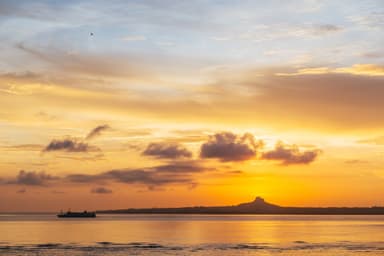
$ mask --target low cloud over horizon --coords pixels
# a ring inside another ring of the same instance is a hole
[[[8,184],[26,185],[31,186],[48,186],[50,181],[55,181],[61,178],[51,175],[43,171],[38,172],[36,171],[30,171],[20,170],[18,174],[14,180],[10,180],[5,183]]]

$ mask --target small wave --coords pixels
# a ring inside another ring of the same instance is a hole
[[[84,255],[84,253],[92,255],[149,255],[165,255],[178,255],[181,253],[184,255],[196,253],[200,255],[200,253],[212,255],[232,255],[236,254],[241,255],[251,253],[253,250],[261,253],[275,253],[275,252],[299,255],[304,255],[309,251],[320,251],[325,253],[320,255],[328,255],[324,252],[336,251],[340,251],[347,255],[358,255],[362,253],[376,255],[383,253],[384,249],[384,242],[378,242],[363,243],[349,242],[319,243],[311,243],[304,241],[294,241],[289,245],[257,243],[215,244],[177,245],[141,242],[121,243],[117,243],[106,241],[101,241],[94,244],[85,245],[81,244],[41,243],[42,244],[14,245],[4,244],[0,245],[0,255],[29,255],[33,254],[40,255]]]
[[[299,240],[298,241],[294,241],[294,243],[299,244],[306,244],[307,242]]]
[[[61,244],[57,243],[47,243],[43,244],[37,244],[36,247],[41,248],[57,248],[61,246]]]
[[[259,244],[237,244],[233,246],[229,246],[228,248],[231,249],[236,249],[240,250],[244,249],[251,250],[255,250],[270,249],[270,247]]]

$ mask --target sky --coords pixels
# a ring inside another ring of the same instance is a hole
[[[16,1],[0,0],[0,212],[115,209],[138,207],[166,207],[208,205],[231,205],[251,201],[258,195],[275,204],[291,206],[371,206],[384,204],[384,2],[380,0],[338,1],[297,0],[279,1],[202,0],[190,1],[162,0],[122,1],[58,0]]]

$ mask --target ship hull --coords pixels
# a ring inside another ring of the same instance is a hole
[[[97,215],[93,212],[81,213],[70,212],[72,213],[68,213],[58,214],[57,217],[60,218],[95,218],[96,216]]]

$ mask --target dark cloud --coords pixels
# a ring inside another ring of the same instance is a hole
[[[91,193],[102,194],[109,194],[113,192],[112,190],[104,187],[96,187],[98,188],[93,188],[91,191]]]
[[[192,153],[187,149],[181,145],[174,143],[168,143],[164,142],[166,143],[153,143],[149,144],[143,153],[142,152],[143,155],[152,156],[160,158],[167,158],[171,159],[184,158],[188,158],[192,157]]]
[[[6,183],[11,184],[18,184],[22,185],[39,186],[46,186],[51,181],[60,179],[58,177],[50,175],[44,172],[28,171],[20,170],[15,180],[13,180]]]
[[[263,141],[255,141],[255,140],[252,134],[247,133],[242,136],[239,136],[230,132],[221,132],[223,133],[218,133],[212,136],[208,142],[202,144],[200,154],[200,158],[216,158],[222,161],[243,161],[248,160],[255,157],[258,149],[263,146]]]
[[[96,127],[90,131],[88,135],[87,135],[85,139],[88,140],[92,139],[100,135],[101,135],[102,132],[106,130],[110,129],[110,126],[105,124],[106,125],[101,125]]]
[[[300,151],[297,145],[287,145],[281,142],[278,142],[273,150],[269,151],[263,153],[261,158],[267,160],[276,160],[281,161],[283,165],[302,164],[308,164],[312,162],[316,159],[320,152],[320,150],[316,149],[312,150],[308,150],[301,152]]]
[[[74,138],[66,138],[64,139],[60,139],[62,140],[56,139],[52,140],[44,149],[43,151],[46,152],[56,151],[77,152],[87,152],[91,150],[91,147],[86,143]]]
[[[99,183],[111,181],[129,184],[134,184],[145,185],[151,188],[164,185],[173,184],[184,184],[190,186],[197,183],[193,179],[192,174],[212,170],[212,169],[203,167],[194,162],[179,162],[171,164],[146,168],[134,169],[116,169],[93,175],[83,174],[75,174],[69,175],[65,178],[70,182],[79,183]]]

